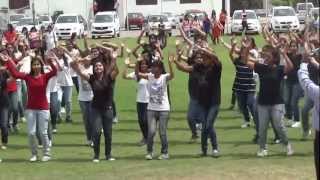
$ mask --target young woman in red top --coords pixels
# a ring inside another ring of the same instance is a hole
[[[49,107],[46,95],[46,89],[48,82],[51,77],[55,76],[57,72],[57,68],[52,63],[53,58],[50,58],[50,65],[52,69],[49,73],[44,73],[43,64],[41,58],[37,57],[32,57],[31,64],[31,72],[28,74],[22,73],[17,71],[15,65],[8,55],[0,54],[0,60],[6,63],[8,69],[13,77],[25,80],[28,88],[28,98],[26,111],[27,123],[28,129],[29,143],[31,150],[32,155],[30,159],[31,162],[37,161],[37,155],[36,132],[36,126],[38,125],[40,131],[43,144],[43,154],[42,161],[47,161],[51,159],[50,154],[49,142],[48,137],[47,131],[49,119]]]
[[[3,40],[2,44],[15,44],[16,40],[17,42],[18,37],[15,30],[12,25],[13,24],[8,24],[8,28],[6,32],[4,32],[2,42]]]

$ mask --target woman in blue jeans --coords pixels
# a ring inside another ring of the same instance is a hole
[[[93,76],[83,71],[79,68],[79,62],[81,62],[77,60],[71,65],[74,69],[81,78],[89,82],[91,86],[93,93],[92,106],[91,104],[92,110],[93,132],[92,131],[94,153],[93,162],[98,163],[100,154],[100,143],[101,129],[103,129],[105,140],[105,156],[106,160],[111,161],[116,160],[111,156],[112,133],[112,124],[113,112],[112,108],[113,90],[113,83],[118,73],[118,69],[116,65],[116,53],[113,53],[112,49],[100,47],[95,49],[99,51],[91,56],[91,58],[85,58],[85,60],[91,60],[93,67]]]

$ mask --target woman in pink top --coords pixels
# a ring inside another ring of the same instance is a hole
[[[51,159],[50,152],[48,136],[47,131],[49,119],[49,107],[46,95],[46,89],[48,82],[51,77],[55,76],[57,72],[57,68],[52,63],[53,58],[50,58],[50,65],[52,69],[49,73],[44,73],[43,64],[41,58],[37,57],[32,57],[31,64],[31,72],[28,74],[22,73],[17,71],[15,65],[12,61],[9,56],[0,54],[0,60],[6,63],[8,69],[13,77],[25,80],[28,88],[28,98],[26,112],[28,130],[29,142],[30,147],[32,155],[30,159],[31,162],[37,161],[37,153],[36,132],[37,124],[40,130],[41,137],[43,144],[43,154],[42,161],[48,161]]]

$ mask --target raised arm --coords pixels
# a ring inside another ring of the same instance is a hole
[[[87,81],[89,81],[90,77],[90,75],[82,71],[81,70],[79,64],[81,60],[81,58],[79,58],[76,60],[71,62],[70,64],[71,66],[79,76],[83,79]]]
[[[180,33],[183,38],[185,41],[189,46],[193,46],[194,43],[189,39],[188,38],[184,32],[181,25],[180,24],[179,29]]]
[[[142,36],[143,36],[145,32],[144,28],[143,31],[142,29],[140,35],[139,35],[137,40],[137,44],[140,44],[141,42]]]
[[[298,72],[298,76],[301,87],[302,87],[308,96],[310,98],[315,99],[319,99],[319,85],[317,85],[310,79],[308,71],[308,64],[306,63],[301,63],[300,68],[300,70]]]
[[[16,69],[16,65],[14,63],[10,58],[9,56],[5,55],[4,55],[0,53],[0,60],[4,62],[5,64],[6,62],[6,65],[10,73],[14,78],[19,79],[25,79],[27,75],[27,74],[20,72]]]
[[[288,56],[288,54],[287,56],[288,51],[287,47],[284,47],[280,49],[280,52],[281,54],[284,58],[284,73],[287,74],[294,69],[294,67],[291,60]]]
[[[172,62],[173,64],[175,60],[176,62],[176,57],[173,55],[169,55],[168,60],[169,71],[169,75],[167,79],[167,81],[169,81],[173,79],[174,77],[174,71],[172,66]]]
[[[174,62],[178,70],[183,71],[181,72],[189,73],[193,71],[193,67],[189,65],[188,65],[185,63],[181,61],[182,53],[183,55],[182,51],[180,51],[177,53],[178,57],[176,61],[174,61]]]

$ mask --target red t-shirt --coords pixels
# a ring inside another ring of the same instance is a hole
[[[50,65],[52,69],[50,72],[43,74],[38,75],[40,76],[34,77],[28,74],[22,73],[17,71],[12,61],[9,61],[5,64],[7,64],[8,68],[12,75],[12,76],[16,78],[25,80],[27,85],[28,91],[27,105],[27,109],[40,110],[48,110],[49,108],[48,101],[46,95],[46,89],[48,82],[50,78],[56,75],[57,71],[55,65]]]
[[[12,32],[8,31],[4,32],[4,36],[6,41],[7,41],[7,43],[11,44],[15,43],[15,42],[17,39],[17,35],[14,29]]]
[[[8,93],[17,91],[17,88],[16,79],[13,79],[7,82],[6,90]],[[8,68],[8,67],[7,63],[5,66]]]

